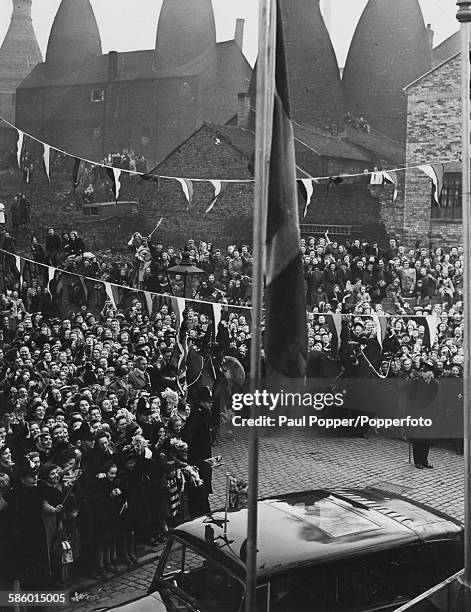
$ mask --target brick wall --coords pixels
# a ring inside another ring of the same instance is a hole
[[[460,57],[455,57],[433,71],[408,90],[408,117],[407,166],[412,166],[426,162],[432,163],[447,160],[458,160],[461,152],[461,112],[460,89]],[[403,232],[404,240],[410,244],[417,236],[434,246],[441,246],[449,242],[456,243],[460,238],[462,228],[460,223],[431,220],[431,180],[420,171],[414,169],[406,172],[405,198]]]
[[[212,63],[198,74],[185,75],[179,74],[173,77],[91,82],[68,85],[47,82],[47,86],[30,87],[26,84],[17,90],[16,113],[18,127],[53,145],[85,158],[101,160],[106,153],[117,150],[130,149],[156,163],[164,158],[205,121],[225,123],[237,112],[238,103],[237,94],[248,90],[251,69],[240,49],[233,41],[215,45]],[[92,103],[91,91],[104,89],[104,101]]]

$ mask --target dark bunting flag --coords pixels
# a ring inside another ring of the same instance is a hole
[[[339,176],[335,177],[330,177],[328,180],[326,191],[326,195],[328,195],[333,184],[338,185],[342,183],[343,181],[343,179]]]
[[[76,189],[78,186],[80,181],[79,177],[79,173],[81,160],[80,158],[74,158],[74,164],[72,172],[73,187],[73,191],[75,194]]]
[[[305,375],[307,351],[307,332],[306,307],[299,228],[294,140],[289,108],[288,85],[280,5],[278,0],[277,5],[277,40],[273,127],[269,182],[269,193],[267,227],[267,252],[266,275],[266,332],[264,341],[266,361],[267,376],[279,375],[294,378],[301,378]]]
[[[139,178],[139,184],[140,184],[144,181],[150,182],[154,182],[157,184],[157,188],[160,189],[160,177],[157,175],[147,173],[145,174],[141,174]]]

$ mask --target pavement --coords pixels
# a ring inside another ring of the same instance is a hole
[[[322,432],[312,428],[308,430],[271,430],[261,433],[259,445],[259,497],[316,488],[377,486],[406,496],[445,512],[462,521],[464,517],[464,457],[456,455],[453,449],[441,446],[432,448],[429,459],[435,468],[419,470],[409,463],[409,450],[407,441],[381,437],[373,434],[367,439],[348,436],[327,436]],[[86,582],[75,586],[71,591],[88,598],[72,602],[64,609],[78,612],[94,610],[115,605],[144,594],[151,581],[162,546],[160,545],[141,558],[139,567],[101,583]],[[213,494],[211,500],[213,509],[224,507],[226,471],[241,479],[247,479],[248,432],[237,430],[234,437],[227,438],[213,449],[213,455],[223,455],[223,466],[213,471]]]

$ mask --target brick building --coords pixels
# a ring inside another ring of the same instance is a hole
[[[22,81],[38,63],[43,61],[32,23],[31,14],[32,0],[12,0],[13,7],[10,25],[0,49],[0,116],[10,122],[15,124],[16,89]],[[15,141],[15,132],[0,123],[0,155],[2,156],[11,149]]]
[[[406,173],[405,200],[403,225],[404,235],[410,241],[419,236],[433,245],[456,244],[462,241],[461,165],[458,161],[461,153],[461,118],[460,61],[459,52],[450,57],[409,85],[406,89],[408,104],[407,165],[411,166],[425,162],[437,163],[450,160],[455,162],[444,165],[443,188],[439,207],[432,195],[431,180],[420,170],[411,170]]]
[[[216,43],[215,23],[211,0],[165,0],[160,13],[155,49],[122,53],[112,52],[103,55],[98,27],[89,0],[62,0],[51,29],[45,62],[38,65],[19,86],[16,98],[16,118],[18,127],[53,145],[85,158],[99,160],[112,151],[132,150],[156,162],[161,160],[205,121],[226,122],[237,110],[237,93],[248,90],[251,69],[241,50],[243,39],[243,21],[238,19],[235,40]]]

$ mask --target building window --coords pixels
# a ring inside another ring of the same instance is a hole
[[[431,214],[432,219],[440,219],[461,220],[462,216],[462,176],[460,172],[444,173],[443,180],[443,187],[439,206],[435,200],[432,186],[432,192],[431,199],[432,203]]]
[[[91,102],[94,103],[100,103],[104,101],[104,89],[95,89],[91,91]]]
[[[100,138],[102,135],[102,128],[99,126],[97,127],[92,128],[92,137],[95,138]]]

